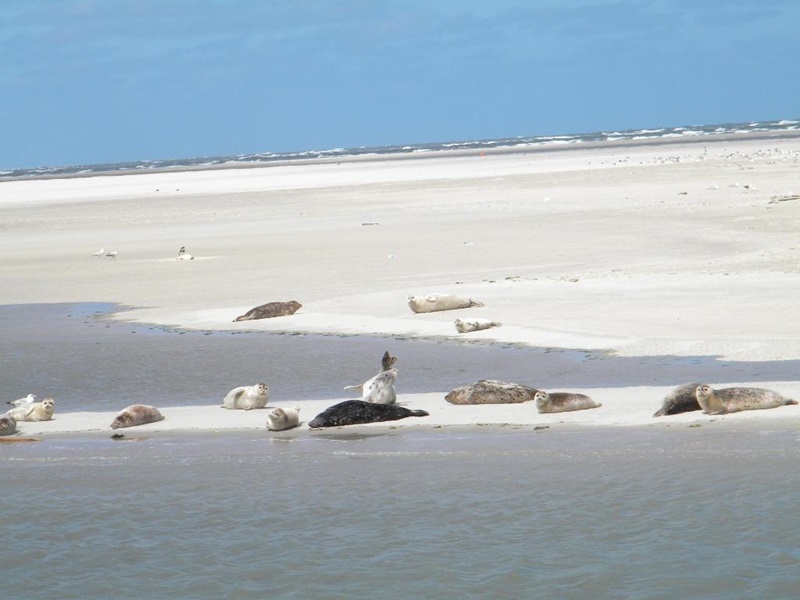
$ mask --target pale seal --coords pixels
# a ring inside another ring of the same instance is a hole
[[[140,404],[135,404],[127,407],[120,412],[113,421],[111,425],[112,429],[131,427],[164,420],[163,416],[157,408],[153,406]]]
[[[460,333],[465,333],[482,330],[489,329],[489,328],[501,326],[501,322],[492,321],[488,319],[478,318],[459,319],[454,320],[455,329]]]
[[[271,302],[256,307],[237,317],[234,322],[263,319],[284,316],[288,316],[293,314],[303,306],[298,302],[293,300],[286,302]]]
[[[482,302],[466,298],[462,298],[454,295],[433,293],[425,296],[408,296],[408,304],[411,310],[415,313],[426,313],[467,308],[475,306],[481,307],[485,305]]]
[[[493,380],[480,380],[472,384],[454,389],[445,396],[445,400],[451,404],[460,405],[521,403],[534,400],[537,389],[524,385]]]
[[[704,413],[716,415],[751,410],[756,410],[774,408],[787,405],[798,405],[797,401],[783,396],[779,393],[771,390],[761,388],[737,387],[714,389],[704,383],[696,388],[696,397]]]
[[[40,402],[35,402],[23,405],[10,410],[7,414],[11,415],[16,421],[47,421],[52,418],[54,411],[54,400],[51,398],[46,398]]]
[[[409,417],[422,417],[430,414],[423,410],[413,410],[397,405],[376,404],[359,400],[348,400],[330,407],[315,417],[309,424],[309,428],[336,427],[340,426],[397,420]]]
[[[194,256],[186,252],[185,246],[182,246],[179,250],[177,258],[177,260],[194,260]]]
[[[360,390],[364,401],[382,404],[394,404],[396,401],[396,390],[394,386],[398,372],[392,368],[398,357],[392,357],[387,350],[382,357],[381,370],[378,374],[361,385],[347,386],[343,389],[353,389]]]
[[[664,397],[661,408],[652,417],[657,417],[676,414],[693,411],[701,409],[696,396],[696,389],[702,383],[688,383],[677,387]]]
[[[539,413],[557,413],[597,408],[603,406],[586,395],[577,393],[561,392],[552,392],[538,391],[535,395],[535,400],[537,407]]]
[[[300,407],[276,407],[268,415],[266,425],[267,429],[274,431],[279,431],[293,428],[299,426],[299,417]]]
[[[12,401],[8,401],[7,404],[18,407],[30,404],[36,401],[36,396],[30,392],[26,397],[20,398]]]
[[[16,421],[12,415],[6,414],[0,416],[0,436],[10,435],[16,433]]]
[[[255,385],[237,387],[227,393],[223,400],[222,408],[233,409],[240,409],[247,410],[264,408],[267,404],[269,399],[269,388],[267,384],[263,383],[259,383]]]

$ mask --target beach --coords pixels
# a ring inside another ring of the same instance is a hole
[[[503,151],[446,153],[398,158],[305,161],[296,164],[6,181],[0,183],[0,306],[109,304],[114,310],[85,320],[93,326],[107,326],[115,344],[128,338],[113,327],[127,326],[154,329],[152,345],[168,344],[185,381],[192,381],[192,360],[181,354],[181,334],[238,335],[249,340],[270,335],[372,340],[371,354],[353,353],[337,364],[337,352],[285,364],[226,363],[228,352],[209,346],[204,360],[219,365],[210,383],[173,403],[174,394],[156,400],[166,420],[128,430],[132,433],[264,430],[265,435],[308,435],[307,421],[333,403],[352,397],[341,389],[376,374],[384,345],[398,356],[398,403],[430,412],[430,416],[358,427],[362,429],[410,428],[682,426],[800,428],[800,408],[793,406],[718,416],[693,412],[654,419],[663,397],[677,385],[699,380],[719,388],[738,385],[770,388],[792,398],[800,398],[800,321],[795,310],[800,291],[800,136],[751,137],[743,134],[702,140]],[[39,390],[36,374],[45,369],[29,355],[6,367],[3,402],[31,393],[57,399],[53,421],[19,424],[21,436],[111,433],[109,422],[126,405],[105,393],[106,405],[84,410],[69,381],[50,380]],[[540,415],[533,404],[454,406],[443,400],[450,389],[486,378],[501,379],[552,391],[572,391],[591,395],[603,407],[570,413]],[[228,411],[218,408],[227,390],[261,381],[271,385],[271,406],[301,405],[303,424],[296,431],[271,434],[265,431],[266,410]],[[409,295],[452,294],[481,301],[483,306],[424,314],[409,310]],[[443,356],[450,348],[495,348],[494,359],[455,364],[425,360],[425,346],[414,342],[432,343]],[[331,394],[282,393],[270,376],[280,370],[280,381],[292,381],[322,369]],[[28,339],[57,338],[58,321],[38,320],[33,310],[8,346],[10,355]],[[263,303],[292,300],[303,305],[294,315],[235,323],[234,318]],[[477,317],[502,323],[499,327],[459,335],[453,320]],[[77,361],[67,371],[78,378],[93,378],[95,361]],[[499,352],[535,350],[519,368]],[[90,352],[60,338],[64,353]],[[124,400],[152,404],[153,391],[138,399],[132,392]],[[176,260],[183,245],[195,260]],[[142,357],[138,369],[159,368]]]

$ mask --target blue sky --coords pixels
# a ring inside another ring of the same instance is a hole
[[[461,140],[792,118],[800,116],[800,4],[795,0],[31,0],[0,2],[0,113],[3,121],[0,168],[65,165]]]

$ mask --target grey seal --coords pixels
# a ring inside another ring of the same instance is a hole
[[[223,400],[222,408],[233,409],[240,409],[247,410],[263,408],[267,405],[269,398],[269,388],[267,384],[263,383],[259,383],[251,386],[242,386],[235,388],[226,394]]]
[[[261,305],[251,309],[244,314],[237,317],[234,322],[263,319],[291,315],[298,311],[303,306],[298,302],[293,300],[286,302],[272,302]]]
[[[353,389],[361,391],[363,400],[369,402],[381,404],[394,404],[396,401],[396,390],[394,386],[397,375],[396,369],[392,368],[398,358],[391,356],[387,350],[382,357],[381,365],[381,369],[377,375],[371,378],[361,385],[347,386],[343,389]]]
[[[700,410],[701,408],[696,396],[696,388],[702,384],[697,382],[680,385],[673,390],[663,399],[661,408],[654,413],[653,417],[657,417],[676,414],[693,411]]]
[[[594,400],[589,396],[584,394],[564,392],[552,392],[538,391],[535,395],[535,399],[537,407],[539,413],[558,413],[597,408],[603,405]]]
[[[112,429],[131,427],[164,420],[163,416],[157,408],[153,406],[140,404],[135,404],[127,407],[120,412],[113,421],[111,425]]]
[[[378,404],[359,400],[347,400],[332,406],[316,416],[309,424],[310,428],[336,427],[340,426],[399,420],[408,417],[423,417],[430,414],[423,410],[413,410],[397,405]]]
[[[483,302],[478,301],[449,294],[443,294],[436,293],[423,296],[409,296],[408,301],[408,305],[414,313],[426,313],[467,308],[475,306],[479,307],[484,306]]]
[[[516,383],[508,383],[496,380],[480,380],[472,384],[454,389],[445,396],[445,400],[452,404],[460,405],[521,403],[534,400],[537,389]]]
[[[708,385],[704,384],[697,387],[696,392],[697,399],[704,413],[716,415],[751,410],[756,410],[774,408],[787,405],[798,405],[797,401],[783,396],[777,392],[763,388],[737,387],[714,389]]]

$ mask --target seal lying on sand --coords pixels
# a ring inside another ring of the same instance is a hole
[[[382,357],[381,370],[378,374],[361,385],[347,386],[343,389],[355,389],[362,392],[362,398],[364,401],[382,404],[394,404],[396,401],[396,391],[394,385],[397,375],[397,371],[392,368],[398,357],[392,357],[387,350]]]
[[[796,400],[786,398],[779,393],[771,390],[761,388],[739,387],[723,388],[715,390],[706,384],[696,387],[696,397],[704,413],[711,414],[723,414],[751,410],[756,410],[774,408],[786,405],[798,405]]]
[[[227,393],[223,400],[222,408],[233,409],[240,409],[247,410],[263,408],[267,405],[269,397],[269,388],[267,384],[260,383],[250,386],[243,386],[235,388]]]
[[[10,414],[0,415],[0,436],[10,435],[16,433],[16,421]]]
[[[153,406],[140,404],[135,404],[127,407],[120,412],[113,421],[111,425],[112,429],[131,427],[159,421],[163,420],[164,418],[157,408]]]
[[[586,395],[577,393],[559,392],[554,392],[550,393],[543,391],[538,391],[535,395],[535,399],[537,407],[539,413],[557,413],[597,408],[603,405]]]
[[[488,329],[494,327],[501,326],[500,322],[493,321],[481,318],[471,318],[467,319],[456,319],[454,323],[456,330],[460,333],[465,333]]]
[[[664,399],[661,408],[652,417],[656,417],[676,414],[693,411],[701,409],[696,396],[696,389],[702,383],[687,383],[676,388],[669,393]]]
[[[54,411],[54,400],[51,398],[46,398],[40,402],[35,402],[18,407],[11,410],[7,413],[17,421],[47,421],[52,418]]]
[[[470,299],[463,298],[453,295],[436,293],[424,296],[409,296],[408,301],[409,306],[414,313],[425,313],[466,308],[477,306],[484,306],[484,303]]]
[[[287,408],[276,407],[269,413],[266,425],[269,430],[277,431],[290,429],[299,426],[299,417],[300,407]]]
[[[412,410],[396,405],[377,404],[358,400],[348,400],[330,407],[315,417],[309,424],[309,428],[335,427],[340,426],[397,420],[412,416],[419,417],[427,416],[430,414],[423,410]]]
[[[521,403],[534,400],[537,389],[520,384],[503,382],[495,380],[480,380],[476,383],[454,389],[444,397],[447,402],[458,405]]]
[[[286,302],[271,302],[256,307],[237,317],[234,322],[261,319],[292,315],[303,306],[295,300]]]

